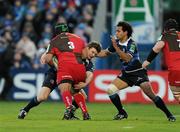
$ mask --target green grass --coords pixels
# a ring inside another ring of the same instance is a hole
[[[134,104],[128,104],[124,105],[129,115],[128,120],[115,121],[111,120],[116,113],[116,110],[112,104],[94,104],[90,103],[88,104],[89,112],[93,120],[87,121],[83,121],[82,116],[80,110],[77,111],[76,115],[81,118],[81,120],[71,121],[67,121],[61,120],[64,110],[64,104],[57,102],[46,102],[37,107],[33,109],[29,112],[27,117],[23,120],[16,119],[19,112],[19,109],[23,107],[27,102],[0,102],[0,132],[59,132],[125,132],[150,132],[154,131],[159,132],[179,132],[180,124],[180,105],[169,105],[168,108],[175,114],[177,118],[177,122],[168,122],[164,114],[153,105],[149,104],[150,105]]]

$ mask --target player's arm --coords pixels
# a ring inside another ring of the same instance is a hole
[[[52,64],[53,54],[49,53],[46,53],[44,57],[44,60],[46,64]]]
[[[112,36],[111,38],[112,44],[113,46],[120,58],[121,59],[126,62],[128,62],[132,59],[132,55],[131,55],[128,53],[123,52],[117,45],[115,38]]]
[[[74,85],[75,87],[75,89],[80,89],[84,88],[89,85],[93,78],[93,72],[89,71],[86,71],[86,78],[85,82],[79,82],[79,83]]]
[[[93,78],[93,72],[89,71],[86,71],[86,78],[85,83],[85,87],[89,85]]]
[[[101,50],[101,51],[102,52],[98,53],[97,57],[105,57],[111,54],[106,48],[105,50]]]
[[[43,64],[47,64],[51,66],[53,66],[51,65],[57,66],[53,64],[55,63],[53,62],[54,60],[54,56],[52,48],[52,46],[53,45],[49,44],[46,50],[42,55],[40,59],[40,62]]]
[[[157,41],[156,43],[149,54],[147,58],[143,63],[142,66],[143,68],[147,68],[147,66],[151,63],[152,59],[153,61],[154,59],[164,46],[165,45],[164,41]]]

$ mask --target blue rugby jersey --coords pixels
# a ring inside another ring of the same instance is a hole
[[[85,64],[86,71],[88,71],[93,72],[94,70],[94,65],[92,61],[88,59],[84,59],[83,62],[84,66]]]
[[[122,70],[126,71],[127,72],[132,72],[140,70],[142,70],[142,65],[140,61],[138,50],[137,46],[134,40],[131,39],[133,38],[129,38],[126,42],[122,43],[118,40],[116,41],[118,46],[123,52],[128,53],[132,56],[132,59],[128,62],[126,62],[121,59],[120,60],[122,64]],[[113,46],[112,43],[108,48],[107,50],[112,53],[115,52],[116,52],[116,51]]]

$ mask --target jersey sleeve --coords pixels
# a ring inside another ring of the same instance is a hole
[[[130,44],[127,46],[127,53],[128,53],[133,56],[134,56],[135,52],[136,54],[137,47],[135,43],[134,42]]]
[[[55,54],[54,48],[54,44],[53,41],[55,40],[52,40],[48,46],[46,50],[46,53]]]
[[[116,52],[116,51],[113,46],[112,43],[107,49],[108,51],[112,53]]]

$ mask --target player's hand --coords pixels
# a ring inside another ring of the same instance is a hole
[[[45,57],[45,53],[43,53],[40,59],[41,64],[46,64]]]
[[[111,38],[112,43],[116,43],[116,41],[115,36],[110,36]]]
[[[74,85],[74,89],[81,89],[85,87],[86,87],[86,83],[84,82],[79,82],[79,83]]]
[[[145,60],[142,65],[142,68],[146,69],[147,67],[150,63],[151,62],[149,62],[146,60]]]
[[[113,47],[117,50],[118,48],[115,37],[113,36],[111,36],[111,39]]]

